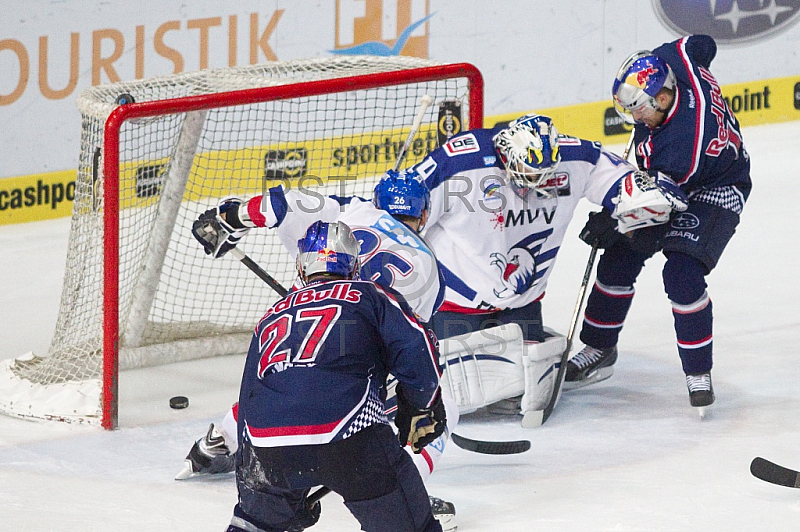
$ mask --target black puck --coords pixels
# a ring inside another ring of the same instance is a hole
[[[189,407],[189,401],[187,397],[183,396],[175,396],[170,399],[169,403],[171,408],[176,409],[183,409]]]

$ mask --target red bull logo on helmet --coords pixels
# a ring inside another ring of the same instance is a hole
[[[627,77],[625,83],[636,86],[642,89],[646,88],[651,76],[655,75],[660,70],[649,64],[646,68],[630,73]]]
[[[324,248],[317,252],[317,262],[337,262],[338,258],[337,257],[337,253],[332,249],[328,248]]]

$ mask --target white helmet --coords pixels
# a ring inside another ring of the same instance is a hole
[[[493,140],[495,147],[505,166],[508,176],[515,185],[521,188],[542,189],[556,169],[561,159],[559,151],[558,138],[558,133],[550,118],[542,115],[533,114],[523,116],[509,124],[507,128],[496,134]]]

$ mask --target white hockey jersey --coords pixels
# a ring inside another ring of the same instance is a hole
[[[370,280],[381,286],[391,288],[403,296],[421,321],[428,322],[443,300],[444,294],[444,282],[438,267],[436,257],[432,250],[418,234],[383,210],[377,209],[372,202],[356,197],[345,197],[312,195],[279,187],[270,188],[266,195],[252,197],[240,211],[240,219],[249,220],[259,227],[277,228],[277,233],[282,243],[292,254],[296,253],[298,240],[312,223],[318,220],[329,222],[342,221],[350,227],[360,245],[361,279]]]
[[[522,307],[542,297],[565,233],[579,200],[584,197],[613,211],[611,199],[616,196],[620,180],[636,168],[615,154],[602,149],[601,144],[561,135],[559,139],[561,162],[547,187],[558,192],[547,198],[530,190],[524,197],[510,184],[491,140],[502,127],[491,129],[477,129],[455,136],[413,167],[422,175],[431,191],[432,202],[429,219],[423,235],[436,252],[447,286],[443,310],[470,312],[474,309],[492,310]]]

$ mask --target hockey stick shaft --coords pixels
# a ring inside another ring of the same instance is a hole
[[[319,500],[332,491],[330,488],[323,486],[307,496],[307,503],[309,508],[314,506]]]
[[[584,302],[587,286],[593,270],[598,248],[596,244],[592,247],[579,291],[577,302],[570,323],[566,339],[566,347],[561,357],[558,371],[555,378],[554,387],[550,400],[542,411],[531,411],[524,414],[522,426],[528,428],[532,428],[542,425],[550,417],[561,394],[569,356],[578,319]],[[623,153],[623,159],[627,160],[633,146],[635,130],[632,130]]]
[[[566,346],[564,351],[561,356],[558,370],[556,374],[553,386],[554,388],[550,400],[543,410],[526,412],[523,417],[522,426],[526,428],[533,428],[541,425],[547,421],[552,413],[557,403],[561,393],[567,366],[567,361],[571,349],[573,336],[584,300],[587,286],[592,273],[598,248],[595,244],[592,248],[579,291],[578,299],[573,312],[566,339]]]
[[[404,160],[413,141],[417,131],[420,126],[426,111],[433,103],[433,99],[430,95],[426,94],[421,97],[419,110],[415,117],[408,135],[403,145],[393,168],[394,172],[398,170],[403,160]]]
[[[282,297],[284,297],[288,294],[288,290],[284,287],[247,255],[236,247],[234,247],[228,252],[234,257],[239,260]]]

